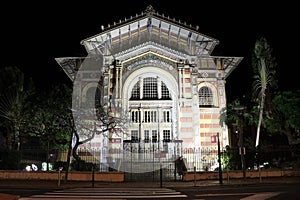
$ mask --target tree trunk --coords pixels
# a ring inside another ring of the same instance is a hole
[[[261,93],[262,95],[260,104],[259,113],[259,119],[257,128],[256,141],[255,147],[257,148],[259,144],[260,130],[261,125],[263,117],[264,104],[265,96],[265,90],[263,87]]]
[[[67,160],[66,166],[65,173],[64,183],[67,183],[69,170],[70,166],[72,151],[72,146],[73,136],[73,132],[71,135],[71,139],[70,139],[68,151]]]

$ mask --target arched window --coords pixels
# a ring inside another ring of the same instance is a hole
[[[168,89],[166,85],[164,85],[166,84],[162,82],[161,87],[161,98],[164,99],[171,99],[169,90]]]
[[[142,87],[141,84],[140,80],[134,85],[131,91],[130,101],[131,100],[140,100],[141,96],[142,96],[142,99],[147,100],[159,100],[159,98],[163,100],[171,100],[171,95],[169,90],[165,83],[161,81],[159,82],[157,78],[152,77],[148,77],[141,80],[143,85]]]
[[[158,99],[157,84],[157,79],[152,77],[147,77],[149,78],[144,78],[143,81],[143,99]]]
[[[200,88],[199,93],[199,106],[202,107],[213,107],[214,103],[213,105],[213,95],[212,91],[209,87],[205,86],[204,86]]]
[[[140,98],[140,82],[138,81],[134,86],[131,92],[131,98],[132,100],[136,100]]]

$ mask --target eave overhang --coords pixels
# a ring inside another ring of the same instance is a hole
[[[158,14],[151,6],[139,15],[126,19],[106,28],[102,27],[102,33],[90,37],[81,41],[81,44],[84,45],[89,57],[105,58],[103,65],[108,65],[115,60],[122,62],[128,63],[132,60],[145,55],[154,55],[159,56],[167,62],[176,63],[180,63],[184,62],[193,65],[197,64],[200,60],[214,60],[208,68],[224,70],[224,78],[227,78],[238,65],[242,61],[243,57],[232,57],[210,56],[213,50],[219,41],[198,32],[198,27],[194,28],[174,19]],[[63,57],[65,58],[54,58],[72,81],[74,81],[78,70],[86,57]],[[217,65],[215,60],[219,60],[222,66],[220,69]],[[197,68],[202,68],[200,63]]]
[[[83,40],[80,42],[84,46],[89,54],[93,54],[112,55],[141,44],[151,41],[161,45],[175,49],[182,53],[196,56],[206,55],[210,55],[215,47],[219,42],[218,40],[197,32],[198,28],[194,28],[185,24],[155,12],[152,8],[147,8],[147,10],[141,14],[126,20],[116,23],[112,26],[108,25],[107,29],[102,28],[103,32]]]
[[[75,81],[76,75],[81,65],[86,58],[87,57],[62,57],[60,58],[55,58],[56,61],[61,67],[67,75],[71,80],[73,83],[74,79]]]
[[[216,58],[220,60],[222,64],[222,68],[224,71],[224,75],[225,79],[229,76],[234,69],[238,66],[241,61],[242,61],[243,57],[226,57],[216,56],[212,56],[212,58]]]

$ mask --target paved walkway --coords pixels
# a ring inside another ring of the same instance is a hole
[[[0,188],[14,187],[27,188],[48,188],[52,189],[65,188],[88,187],[110,187],[108,188],[117,187],[151,187],[170,187],[174,188],[183,187],[198,187],[205,186],[228,185],[255,184],[268,183],[285,183],[300,182],[300,177],[279,177],[275,178],[262,178],[260,181],[258,178],[252,179],[247,179],[244,181],[243,179],[239,179],[223,180],[221,185],[219,180],[205,180],[184,182],[180,181],[172,182],[133,182],[119,183],[97,182],[93,182],[95,183],[84,181],[69,181],[66,183],[62,182],[58,184],[58,181],[40,180],[0,180]],[[20,198],[19,196],[7,194],[0,194],[0,200],[16,200]]]

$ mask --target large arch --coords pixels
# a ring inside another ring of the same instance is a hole
[[[178,114],[179,110],[178,105],[178,95],[179,91],[178,88],[178,84],[175,78],[169,72],[165,70],[155,66],[156,65],[152,63],[150,64],[146,64],[137,69],[130,74],[124,82],[123,86],[122,95],[122,106],[123,112],[128,112],[129,110],[129,102],[131,94],[131,92],[135,84],[142,78],[152,77],[159,78],[165,84],[169,91],[171,96],[172,102],[172,120],[173,118],[172,128],[173,138],[177,139],[178,135]]]

